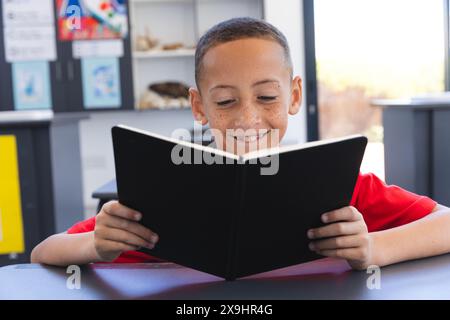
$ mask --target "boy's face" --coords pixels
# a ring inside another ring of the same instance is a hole
[[[192,109],[195,119],[204,125],[208,123],[213,130],[215,140],[222,142],[217,146],[227,150],[239,154],[255,150],[262,147],[274,147],[279,143],[286,132],[289,114],[293,115],[298,112],[302,97],[300,77],[291,78],[291,71],[286,62],[283,49],[277,42],[263,39],[250,38],[228,42],[209,49],[204,56],[198,90],[191,88],[190,92]]]

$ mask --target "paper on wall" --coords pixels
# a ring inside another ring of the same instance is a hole
[[[21,61],[53,61],[57,59],[56,42],[56,36],[54,26],[54,12],[53,1],[49,0],[2,0],[3,10],[3,28],[4,36],[6,61],[10,63]]]
[[[55,61],[57,56],[55,38],[55,31],[53,26],[49,27],[41,27],[37,28],[29,27],[13,27],[4,29],[5,47],[5,51],[6,61],[10,63],[24,61]]]
[[[13,92],[15,109],[18,110],[43,109],[50,109],[52,105],[49,68],[48,62],[44,61],[39,62],[20,62],[12,64]]]
[[[29,26],[31,22],[34,27],[43,26],[54,25],[54,9],[52,0],[2,0],[3,14],[3,23],[4,27],[25,26]]]
[[[119,39],[120,40],[93,40],[73,41],[72,49],[73,51],[73,57],[76,59],[98,57],[112,57],[119,58],[124,56],[124,50],[123,41]]]
[[[99,108],[119,108],[121,105],[121,96],[120,73],[119,62],[117,58],[86,58],[81,60],[82,72],[83,94],[84,105],[86,109]]]

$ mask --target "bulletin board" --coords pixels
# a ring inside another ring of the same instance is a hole
[[[134,103],[131,53],[131,42],[129,32],[128,1],[122,0],[1,0],[0,9],[0,67],[2,71],[0,75],[0,111],[14,111],[51,109],[55,112],[88,112],[110,110],[133,109]]]
[[[133,109],[134,104],[131,57],[131,43],[129,34],[128,1],[122,0],[56,0],[57,39],[64,60],[69,67],[70,72],[65,91],[66,96],[65,111],[94,111]]]

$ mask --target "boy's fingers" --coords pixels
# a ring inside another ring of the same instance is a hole
[[[348,260],[364,260],[368,257],[365,249],[357,247],[359,248],[352,248],[336,249],[322,250],[316,251],[318,254],[329,257],[340,258]]]
[[[349,236],[344,236],[331,238],[329,239],[314,241],[310,243],[309,248],[314,251],[321,250],[325,250],[343,248],[351,248],[356,247],[365,246],[368,240],[366,235],[353,235]]]
[[[101,240],[101,245],[105,251],[118,251],[122,252],[127,251],[135,251],[139,249],[139,247],[120,242],[109,240],[105,239]]]
[[[324,223],[329,223],[341,221],[357,221],[362,219],[362,216],[360,212],[355,208],[351,206],[349,206],[336,210],[335,210],[322,214],[321,218]]]
[[[149,229],[138,223],[130,220],[114,216],[110,216],[102,222],[108,227],[119,229],[130,232],[140,237],[144,240],[151,243],[155,244],[158,240],[158,235]]]
[[[308,238],[313,239],[333,237],[345,235],[349,235],[356,234],[362,231],[363,225],[359,222],[338,222],[322,227],[308,230],[307,234]]]
[[[101,228],[96,230],[96,231],[102,239],[109,240],[122,243],[133,246],[139,247],[143,247],[147,248],[152,249],[154,248],[154,244],[149,242],[134,234],[120,229],[110,228]]]
[[[103,205],[102,209],[107,214],[127,219],[131,220],[138,221],[142,218],[142,214],[137,211],[124,206],[117,201],[111,201]]]

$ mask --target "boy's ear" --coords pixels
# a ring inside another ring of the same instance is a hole
[[[206,125],[208,122],[208,120],[206,116],[204,111],[204,107],[202,103],[200,92],[196,89],[194,88],[190,88],[189,91],[190,101],[193,115],[196,121],[200,122],[202,125]]]
[[[291,115],[293,115],[297,114],[300,108],[302,101],[302,81],[300,77],[296,76],[292,81],[291,102],[289,106],[289,111],[287,112]]]

